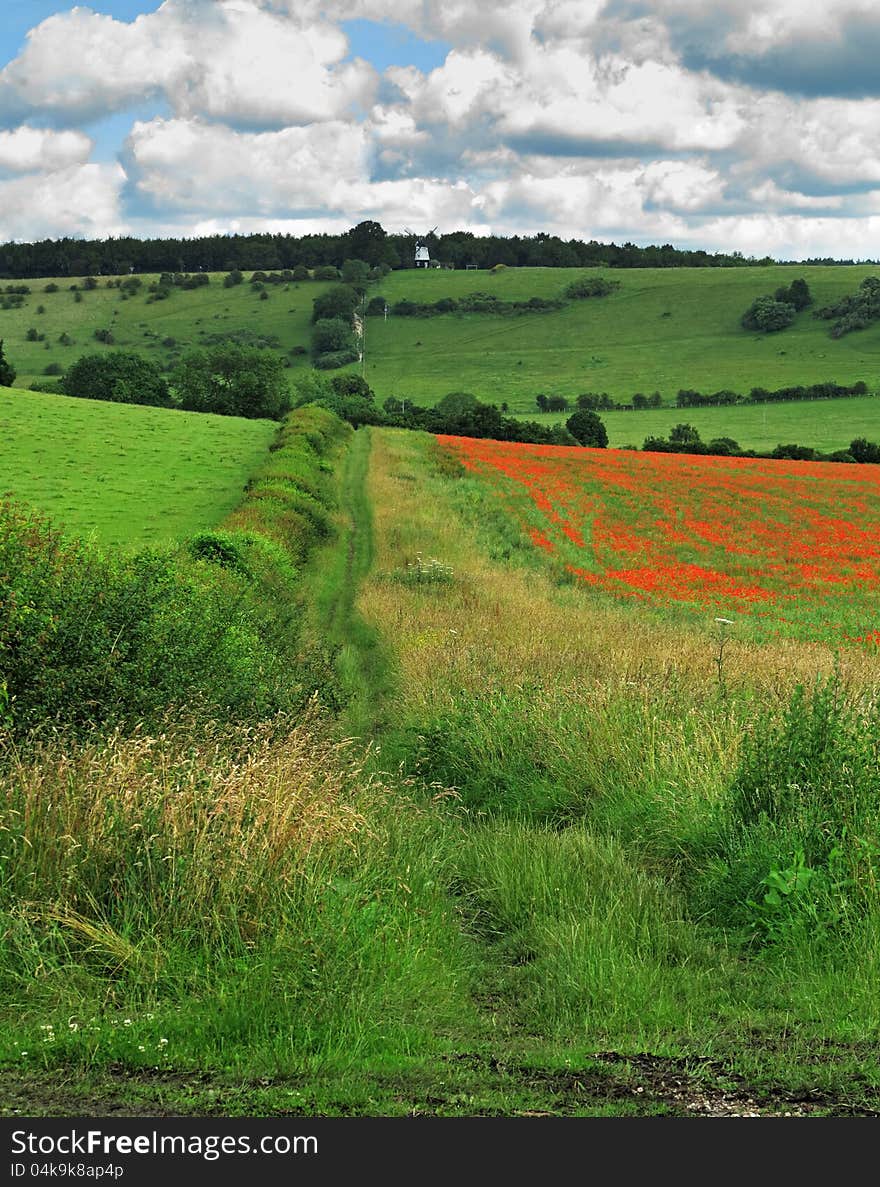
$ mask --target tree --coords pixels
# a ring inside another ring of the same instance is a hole
[[[338,317],[320,319],[314,325],[312,331],[312,352],[315,357],[325,354],[347,351],[356,349],[355,339],[350,322]]]
[[[81,398],[166,407],[172,404],[168,385],[156,365],[133,352],[115,351],[109,354],[81,356],[69,369],[61,385],[62,391],[68,395]]]
[[[802,279],[795,279],[789,287],[781,286],[774,295],[776,300],[792,305],[796,311],[801,311],[814,303],[806,281]]]
[[[567,419],[566,427],[570,434],[583,446],[599,448],[607,447],[608,437],[606,428],[600,417],[593,410],[582,408]]]
[[[380,223],[372,220],[365,220],[350,230],[345,236],[350,254],[354,257],[371,265],[376,265],[386,260],[387,241],[387,235]]]
[[[16,372],[6,359],[3,348],[3,340],[0,340],[0,386],[9,387],[13,387],[16,377]]]
[[[187,410],[245,417],[279,419],[289,410],[291,401],[284,373],[284,363],[281,357],[269,351],[228,342],[212,348],[192,351],[183,357],[172,376],[172,382],[180,407]]]
[[[345,320],[351,326],[354,311],[360,303],[360,294],[352,287],[345,284],[335,285],[316,298],[313,303],[312,321],[313,325],[322,319],[340,318]]]
[[[756,299],[743,315],[741,321],[743,328],[765,332],[771,332],[783,330],[793,323],[796,315],[796,311],[793,305],[787,302],[780,301],[770,296],[764,296]]]
[[[348,285],[355,289],[360,295],[366,291],[369,279],[370,265],[362,259],[346,259],[342,266],[342,277],[344,284]]]
[[[669,434],[669,439],[670,443],[680,446],[691,445],[698,445],[702,443],[699,431],[692,425],[685,423],[679,423],[672,428]]]
[[[373,401],[375,394],[363,377],[352,373],[332,377],[330,381],[330,388],[339,395],[353,395],[361,397],[369,401]]]
[[[867,463],[880,464],[880,445],[869,441],[864,438],[857,438],[852,441],[849,448],[849,452],[855,461],[861,463]]]

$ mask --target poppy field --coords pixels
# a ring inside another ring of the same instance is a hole
[[[709,613],[736,621],[747,618],[759,634],[876,646],[880,639],[880,467],[543,446],[441,436],[440,445],[493,492],[536,549],[587,590],[674,611]]]

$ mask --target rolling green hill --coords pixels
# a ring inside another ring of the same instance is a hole
[[[93,537],[104,546],[156,544],[215,526],[239,503],[244,484],[262,460],[278,426],[274,421],[243,419],[78,399],[0,387],[0,493],[27,502],[73,533]]]
[[[799,277],[806,279],[818,308],[855,289],[863,277],[880,273],[880,269],[868,266],[811,267],[778,266],[762,268],[719,269],[603,270],[509,269],[496,274],[484,272],[404,271],[393,273],[376,287],[391,304],[404,298],[423,303],[480,290],[510,301],[556,296],[577,276],[602,274],[621,284],[610,296],[573,302],[561,311],[498,316],[453,313],[431,318],[368,318],[365,377],[381,399],[393,394],[432,404],[450,390],[467,390],[483,400],[508,403],[512,412],[533,415],[538,392],[575,397],[583,391],[605,392],[621,402],[636,393],[659,391],[668,403],[680,388],[749,390],[753,386],[777,387],[832,379],[844,384],[863,379],[873,391],[880,368],[880,325],[834,340],[829,337],[830,323],[813,318],[810,310],[803,311],[790,329],[766,335],[742,330],[739,318],[752,301]]]
[[[453,313],[429,318],[365,318],[365,361],[345,369],[364,374],[381,402],[391,394],[431,405],[451,390],[468,390],[487,402],[508,403],[511,413],[540,420],[534,398],[540,392],[574,398],[583,391],[605,392],[618,401],[659,390],[669,408],[643,413],[603,413],[612,445],[640,444],[648,434],[663,434],[682,419],[697,426],[704,437],[732,436],[747,448],[770,448],[782,441],[800,441],[821,449],[841,448],[856,436],[880,437],[880,404],[867,399],[753,408],[678,410],[672,406],[679,388],[748,390],[752,387],[864,380],[874,392],[880,369],[880,324],[833,341],[828,324],[804,310],[790,329],[767,335],[742,330],[739,318],[754,298],[802,276],[808,282],[817,308],[855,290],[861,279],[880,270],[866,266],[606,270],[529,268],[488,271],[401,270],[370,286],[368,298],[382,294],[390,306],[404,298],[426,303],[483,291],[509,301],[556,297],[577,277],[603,275],[620,284],[609,296],[572,302],[560,311],[498,315]],[[221,272],[196,290],[175,289],[169,299],[150,303],[147,287],[157,276],[143,276],[144,289],[127,300],[103,278],[77,302],[70,278],[55,281],[60,291],[45,293],[49,280],[30,281],[24,308],[3,311],[1,336],[22,388],[44,377],[48,365],[67,367],[84,353],[131,349],[167,367],[187,350],[220,335],[235,335],[287,355],[291,384],[309,368],[307,351],[313,300],[329,286],[314,282],[266,285],[266,300],[247,283],[225,289]],[[113,346],[95,340],[95,330],[112,330]],[[43,336],[43,341],[28,340],[28,330]]]
[[[70,278],[23,281],[30,290],[23,307],[0,312],[0,337],[5,341],[5,354],[17,371],[17,382],[22,388],[45,376],[47,365],[56,364],[66,370],[80,356],[119,348],[134,351],[165,367],[182,352],[205,344],[213,335],[242,333],[270,342],[270,347],[285,355],[295,346],[308,346],[312,301],[329,286],[320,282],[266,286],[266,301],[246,283],[224,289],[222,274],[212,274],[209,285],[191,290],[174,289],[169,299],[150,303],[147,288],[159,276],[143,275],[143,287],[138,294],[124,300],[120,290],[107,288],[107,278],[102,278],[93,291],[83,291],[80,302],[69,286],[76,285],[82,291],[82,282]],[[110,330],[115,341],[110,346],[95,339],[95,331]],[[308,364],[308,357],[292,357],[290,375]],[[44,341],[28,341],[28,330],[44,335]],[[58,284],[58,292],[45,292],[46,285]],[[64,333],[72,340],[69,346],[58,341]]]

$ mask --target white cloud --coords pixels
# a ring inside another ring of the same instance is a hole
[[[246,123],[302,123],[339,118],[354,106],[372,103],[377,81],[376,71],[363,60],[339,64],[349,49],[343,33],[322,20],[306,27],[285,16],[263,10],[249,0],[166,0],[159,9],[127,23],[80,8],[50,17],[30,31],[25,50],[0,73],[0,111],[46,111],[64,119],[87,118],[117,110],[154,95],[164,95],[176,113],[205,115]]]
[[[337,208],[336,192],[341,184],[363,180],[367,175],[367,140],[363,126],[334,122],[262,133],[244,133],[224,126],[179,119],[136,122],[125,147],[128,172],[138,191],[160,207],[209,212],[260,215],[290,210],[320,208],[332,211]]]
[[[23,173],[45,170],[51,171],[74,165],[84,164],[89,158],[92,147],[92,140],[80,131],[56,131],[23,125],[12,131],[0,131],[0,171]]]
[[[124,233],[126,225],[120,209],[119,195],[126,176],[119,165],[87,164],[67,167],[51,174],[48,183],[45,175],[35,174],[0,182],[0,241],[81,236],[95,238]]]

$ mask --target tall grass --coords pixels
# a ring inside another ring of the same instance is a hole
[[[365,774],[352,746],[322,739],[318,721],[230,731],[226,723],[209,730],[182,722],[159,736],[140,732],[81,742],[62,738],[43,741],[24,753],[7,749],[0,782],[3,876],[0,886],[0,924],[5,940],[0,976],[6,1002],[15,1004],[34,1033],[49,1025],[55,1040],[38,1058],[91,1060],[124,1057],[143,1064],[156,1060],[158,1035],[174,1036],[161,1058],[183,1065],[304,1067],[318,1056],[344,1061],[391,1046],[418,1048],[428,1042],[432,1024],[460,1011],[468,977],[467,948],[457,932],[443,888],[450,856],[447,837],[429,812],[409,809],[403,819],[387,787]],[[130,1034],[118,1025],[121,1010],[140,1021]],[[89,1020],[70,1029],[58,1019]]]
[[[361,593],[360,610],[395,642],[400,676],[396,730],[384,741],[383,756],[418,780],[453,786],[471,826],[460,852],[457,887],[513,1011],[528,1031],[590,1042],[603,1040],[731,1051],[753,1027],[774,1034],[783,1018],[787,1037],[773,1040],[790,1055],[806,1036],[868,1036],[878,1019],[869,994],[846,992],[848,984],[868,984],[876,969],[877,671],[870,654],[854,649],[837,655],[823,644],[755,641],[737,630],[725,646],[723,680],[719,677],[712,620],[687,626],[599,603],[510,550],[477,499],[468,510],[469,481],[436,470],[429,442],[384,431],[374,434],[376,465],[370,480],[377,528],[376,571]],[[448,582],[422,586],[390,579],[416,554],[436,556],[453,574]],[[404,479],[410,494],[405,503],[396,495]]]

